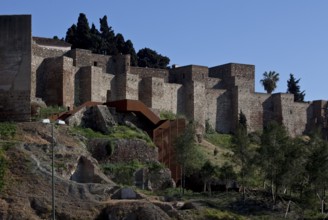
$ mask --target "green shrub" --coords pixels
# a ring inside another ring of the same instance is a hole
[[[175,120],[177,118],[176,114],[175,114],[171,111],[164,110],[166,111],[161,111],[160,114],[160,119],[163,120]]]
[[[181,196],[181,191],[180,187],[175,187],[177,188],[168,188],[160,192],[159,193],[158,191],[159,195],[170,197],[175,197],[180,198]],[[184,191],[184,195],[182,196],[187,197],[192,197],[194,193],[193,192],[193,191],[185,189]]]
[[[208,118],[205,122],[205,133],[208,134],[214,134],[215,132],[215,131],[209,122],[209,120]]]
[[[222,134],[215,132],[213,133],[206,133],[204,137],[205,139],[214,145],[226,148],[230,148],[229,147],[231,144],[232,136],[227,134]]]
[[[124,185],[134,185],[134,182],[133,175],[135,171],[145,166],[143,165],[138,161],[134,160],[126,163],[114,163],[116,164],[109,163],[102,166],[102,168],[107,175],[110,175],[114,182]]]
[[[161,163],[152,161],[153,162],[148,162],[146,165],[149,170],[149,171],[153,172],[157,172],[165,168],[165,165]]]
[[[16,124],[9,122],[1,122],[0,125],[0,139],[6,139],[6,140],[14,138],[16,134]]]
[[[44,118],[48,118],[52,115],[57,114],[64,112],[68,111],[67,110],[65,107],[61,106],[60,106],[54,105],[56,106],[48,106],[40,109],[40,111],[38,115],[33,118],[35,120],[39,120]]]

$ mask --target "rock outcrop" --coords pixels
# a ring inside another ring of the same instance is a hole
[[[158,155],[158,151],[156,147],[150,145],[143,140],[137,139],[117,139],[113,140],[103,139],[93,139],[88,142],[88,148],[94,158],[95,158],[99,161],[106,161],[114,163],[130,161],[134,160],[138,160],[139,162],[144,163],[152,161],[157,161]]]

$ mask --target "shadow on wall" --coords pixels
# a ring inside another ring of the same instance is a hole
[[[275,119],[274,110],[274,106],[270,96],[268,99],[267,99],[262,103],[263,113],[262,123],[263,127],[267,125],[268,123],[269,122]]]
[[[36,97],[44,98],[43,96],[45,88],[45,84],[42,82],[45,82],[44,71],[44,67],[45,65],[43,60],[42,62],[38,68],[37,67],[36,74]]]
[[[184,92],[183,87],[180,87],[177,91],[177,115],[184,115],[185,112],[184,99],[185,101],[184,96]]]
[[[229,133],[233,131],[232,125],[231,124],[233,111],[232,107],[231,94],[229,91],[226,91],[217,97],[217,99],[216,103],[221,103],[216,105],[217,106],[216,113],[216,119],[215,130],[221,133]]]

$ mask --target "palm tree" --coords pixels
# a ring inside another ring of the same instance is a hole
[[[279,73],[277,73],[274,71],[270,71],[268,72],[264,72],[263,75],[263,79],[260,80],[261,84],[265,87],[264,88],[267,92],[267,93],[271,94],[277,86],[276,84],[279,80]]]

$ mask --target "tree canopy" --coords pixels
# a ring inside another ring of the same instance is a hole
[[[263,79],[260,80],[261,84],[263,85],[265,90],[270,94],[274,91],[277,86],[277,82],[279,81],[279,73],[277,73],[274,71],[270,71],[268,72],[264,72],[263,75]]]
[[[159,68],[163,69],[167,67],[170,61],[171,60],[167,57],[157,53],[156,51],[152,50],[149,48],[143,48],[137,53],[138,59],[138,66],[142,67]]]
[[[287,93],[295,94],[294,95],[294,101],[299,102],[304,102],[305,92],[304,89],[301,93],[299,83],[300,79],[298,79],[296,80],[293,74],[290,74],[290,77],[288,81],[287,82]]]
[[[85,14],[80,13],[77,24],[73,24],[67,31],[66,34],[65,41],[72,44],[72,48],[78,48],[90,50],[94,53],[109,55],[124,54],[130,54],[131,60],[131,65],[135,66],[157,68],[167,68],[170,61],[168,57],[159,54],[155,51],[148,48],[141,49],[137,54],[134,48],[133,44],[131,40],[125,40],[123,34],[119,33],[115,34],[114,30],[108,24],[106,15],[99,19],[100,27],[99,31],[93,23],[90,28],[88,20]]]
[[[181,166],[181,180],[182,182],[180,186],[184,189],[185,185],[185,178],[186,174],[191,174],[193,171],[200,170],[202,166],[204,161],[203,160],[202,152],[200,150],[199,145],[196,144],[195,137],[196,136],[195,125],[194,123],[190,122],[186,127],[183,134],[178,137],[175,141],[174,148],[176,155],[176,159],[177,163]],[[185,193],[183,189],[182,194]]]
[[[288,142],[289,138],[287,132],[285,128],[274,121],[272,121],[264,128],[263,133],[261,137],[261,146],[258,151],[262,158],[259,165],[264,175],[265,179],[270,181],[271,185],[271,191],[274,203],[275,203],[278,190],[282,185],[283,175],[285,175],[288,170],[288,157],[289,159],[288,150],[289,149]]]

